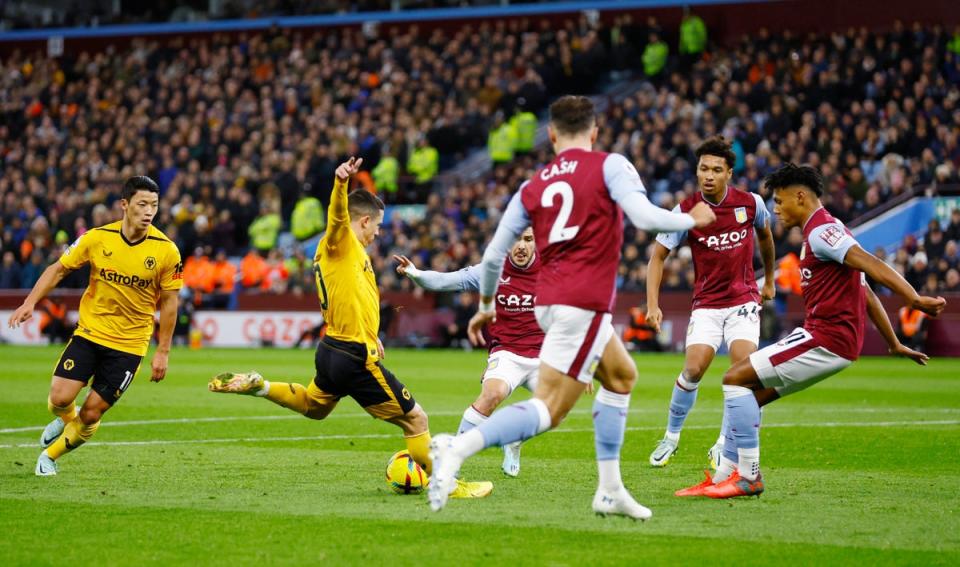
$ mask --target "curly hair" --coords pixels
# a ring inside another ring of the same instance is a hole
[[[819,197],[823,195],[824,182],[821,173],[815,168],[809,165],[798,165],[791,163],[787,163],[775,171],[767,175],[764,179],[764,185],[772,191],[790,186],[797,185],[803,186],[811,190]]]

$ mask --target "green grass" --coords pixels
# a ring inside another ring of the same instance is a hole
[[[728,361],[719,357],[705,380],[678,453],[667,468],[653,471],[645,462],[664,425],[672,382],[681,367],[681,356],[637,356],[641,379],[633,396],[622,465],[625,483],[639,501],[655,510],[647,523],[591,515],[590,504],[596,481],[589,400],[583,400],[560,428],[525,445],[520,479],[502,477],[499,450],[486,451],[464,465],[467,478],[494,480],[494,494],[480,501],[453,501],[439,514],[431,513],[423,496],[394,496],[383,481],[384,462],[404,444],[396,427],[369,419],[351,400],[344,400],[328,421],[310,421],[260,399],[207,393],[205,381],[220,370],[256,368],[269,378],[305,382],[312,374],[312,352],[269,350],[176,350],[171,356],[171,372],[163,384],[148,383],[146,367],[90,444],[62,459],[58,477],[38,478],[33,475],[40,429],[50,418],[45,406],[50,374],[59,349],[0,347],[0,534],[0,562],[4,565],[257,564],[384,564],[467,565],[505,561],[515,565],[732,564],[959,564],[960,548],[960,361],[937,359],[925,370],[899,359],[864,359],[834,378],[765,409],[762,439],[766,492],[761,499],[730,501],[689,500],[672,497],[673,490],[698,482],[721,417],[719,378]],[[393,350],[386,361],[430,414],[432,432],[454,431],[462,411],[478,394],[483,353]]]

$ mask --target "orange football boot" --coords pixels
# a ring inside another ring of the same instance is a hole
[[[713,481],[710,472],[704,469],[705,480],[698,484],[675,492],[675,496],[681,497],[696,496],[703,496],[706,488],[713,486]]]
[[[729,478],[722,482],[708,487],[703,490],[703,495],[711,498],[722,499],[744,496],[759,496],[764,490],[764,484],[760,475],[753,481],[746,480],[740,476],[738,471],[735,471]]]

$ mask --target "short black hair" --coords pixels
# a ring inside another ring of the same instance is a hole
[[[122,198],[128,201],[139,191],[147,191],[155,193],[159,195],[159,188],[156,182],[146,176],[134,176],[127,179],[123,185],[122,194]]]
[[[383,211],[385,208],[384,204],[378,197],[364,189],[356,189],[348,194],[348,208],[351,218],[354,218],[366,215],[373,216],[379,211]]]
[[[735,165],[736,161],[736,155],[732,148],[732,144],[726,141],[724,137],[719,135],[707,139],[696,149],[695,154],[698,160],[705,155],[720,157],[726,161],[728,168],[732,169]]]
[[[567,95],[561,97],[552,104],[549,109],[549,121],[556,131],[569,135],[579,134],[588,130],[595,124],[595,109],[591,100],[583,96]]]
[[[823,195],[824,182],[821,173],[815,168],[809,165],[798,165],[791,163],[787,163],[775,171],[767,175],[764,180],[765,186],[772,191],[795,185],[803,186],[811,190],[819,197]]]

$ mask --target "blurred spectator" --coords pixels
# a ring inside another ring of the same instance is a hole
[[[38,303],[36,309],[39,315],[39,322],[38,327],[41,334],[47,337],[51,344],[68,342],[74,331],[74,326],[70,324],[67,319],[67,308],[65,302],[61,298],[54,296],[47,296]]]
[[[925,350],[928,327],[928,317],[923,312],[905,307],[901,307],[898,313],[897,336],[902,343],[912,349],[921,351]]]
[[[627,347],[632,350],[660,352],[663,350],[657,338],[655,330],[647,323],[646,316],[647,308],[645,303],[639,307],[633,307],[629,309],[629,313],[630,319],[627,326],[624,330],[623,340]]]
[[[326,226],[326,218],[325,213],[319,200],[307,194],[302,194],[293,211],[291,222],[291,231],[294,237],[301,242],[308,239],[325,230]]]
[[[251,249],[243,258],[240,263],[241,283],[244,288],[248,290],[252,290],[259,289],[263,284],[267,275],[268,267],[266,262],[261,254],[256,249]]]
[[[16,289],[21,287],[21,270],[20,266],[17,262],[14,253],[8,250],[3,253],[2,265],[0,265],[0,289]]]
[[[452,322],[441,327],[440,331],[441,337],[441,346],[446,347],[460,347],[469,348],[469,343],[467,340],[467,327],[470,320],[476,311],[476,299],[473,293],[462,292],[457,297],[453,310],[454,314],[454,318]]]

